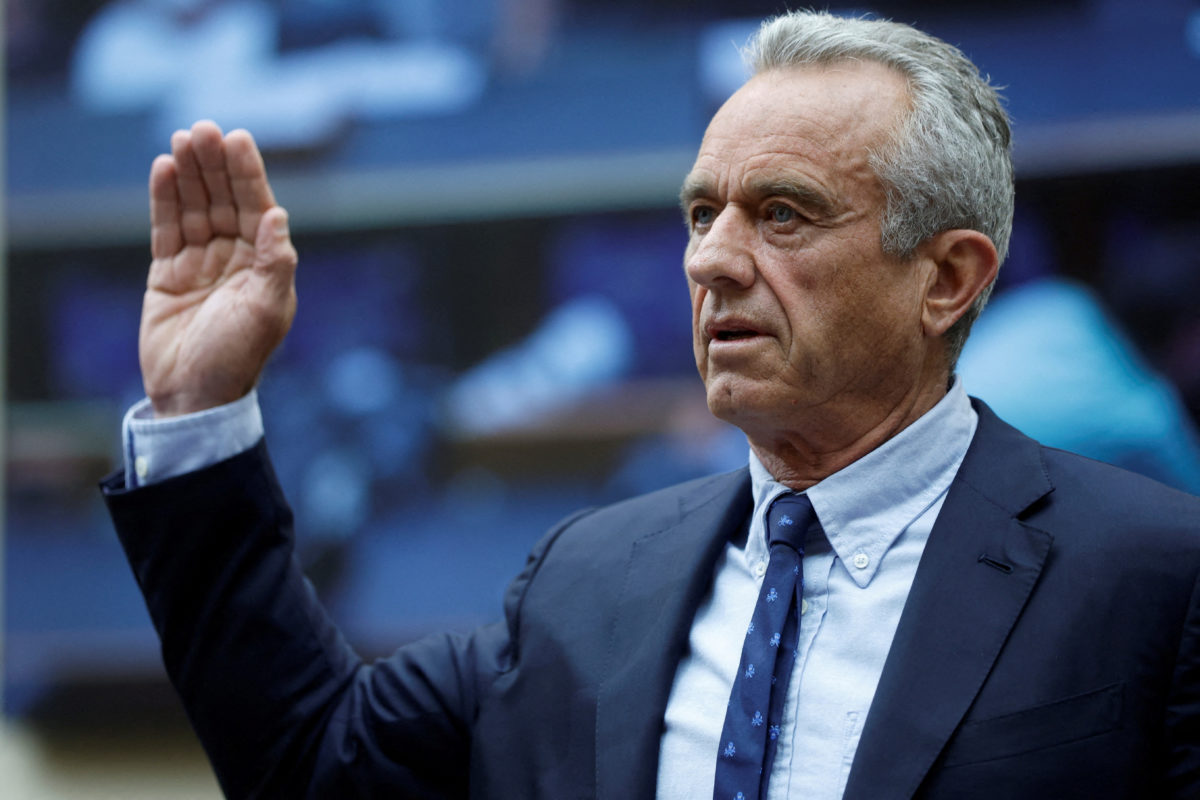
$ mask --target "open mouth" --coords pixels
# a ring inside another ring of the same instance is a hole
[[[716,333],[715,339],[719,341],[734,341],[742,339],[751,338],[757,336],[757,332],[749,330],[724,330]]]

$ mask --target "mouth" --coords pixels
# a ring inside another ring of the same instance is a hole
[[[713,339],[717,341],[735,341],[755,337],[759,335],[756,331],[741,329],[723,330],[717,332]]]
[[[719,322],[713,322],[708,324],[705,331],[710,341],[717,342],[736,342],[755,338],[763,335],[763,331],[753,327],[742,320],[734,320],[730,319]]]

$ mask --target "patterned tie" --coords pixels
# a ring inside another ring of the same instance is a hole
[[[720,742],[713,800],[754,800],[765,796],[789,680],[795,660],[798,640],[798,612],[802,599],[802,561],[804,536],[816,516],[807,496],[787,493],[773,501],[767,513],[767,531],[770,543],[770,557],[757,604],[747,631],[738,672],[733,685]]]

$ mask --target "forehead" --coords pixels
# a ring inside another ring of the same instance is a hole
[[[846,62],[830,65],[781,68],[762,73],[751,79],[720,108],[707,129],[689,184],[708,184],[723,194],[737,188],[741,181],[767,173],[798,173],[794,177],[827,184],[853,178],[866,178],[868,152],[884,143],[902,119],[908,107],[907,83],[902,74],[875,62]]]

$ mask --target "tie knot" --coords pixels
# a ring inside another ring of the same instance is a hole
[[[810,500],[804,494],[786,493],[773,500],[767,512],[767,530],[770,546],[780,543],[786,544],[802,555],[804,551],[804,541],[807,530],[816,516]]]

